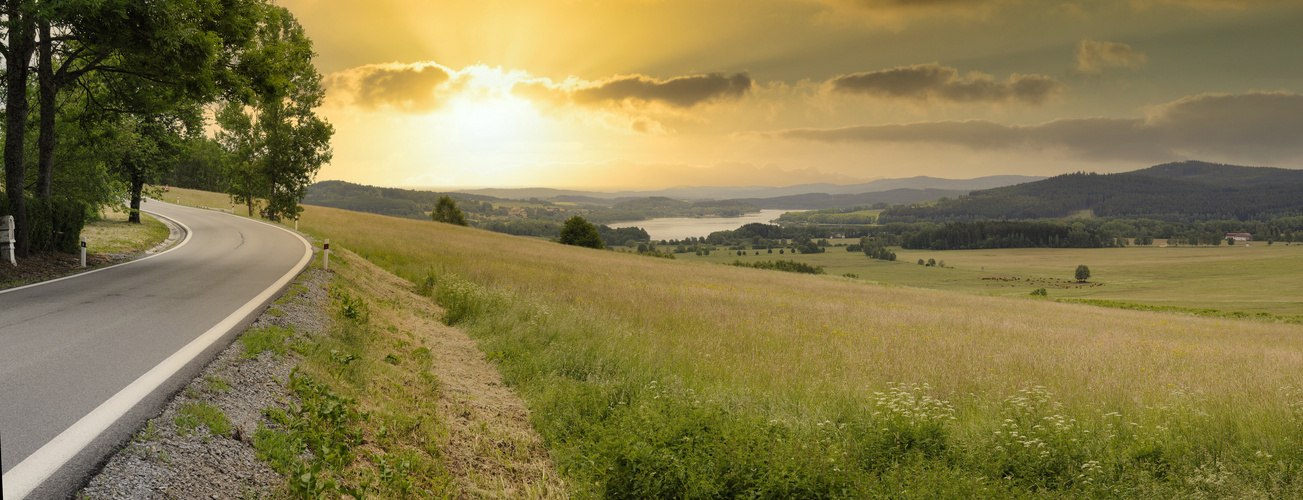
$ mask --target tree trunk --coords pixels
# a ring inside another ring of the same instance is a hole
[[[33,7],[29,2],[11,0],[7,3],[5,12],[8,26],[8,49],[10,57],[6,57],[5,89],[7,93],[5,102],[7,131],[5,139],[4,152],[6,192],[9,200],[9,209],[14,218],[15,255],[22,258],[28,257],[30,248],[30,234],[25,199],[25,134],[28,115],[27,88],[30,58],[35,48],[35,27],[29,10]]]
[[[48,21],[42,21],[39,25],[40,38],[38,47],[39,55],[38,69],[39,91],[39,107],[40,117],[38,143],[38,164],[37,195],[47,199],[52,195],[53,161],[55,142],[56,98],[57,88],[53,71],[51,29]]]
[[[131,173],[131,195],[130,208],[128,222],[137,224],[141,224],[140,211],[144,181],[144,178],[138,168]]]

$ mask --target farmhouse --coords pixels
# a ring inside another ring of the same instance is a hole
[[[1226,233],[1226,237],[1234,239],[1236,241],[1252,241],[1252,235],[1249,233]]]

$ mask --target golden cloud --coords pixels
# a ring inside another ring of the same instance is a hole
[[[930,63],[839,76],[829,80],[832,90],[843,93],[872,95],[878,97],[929,101],[935,100],[959,103],[985,102],[990,103],[1018,102],[1028,104],[1042,104],[1047,98],[1062,92],[1064,87],[1059,81],[1049,76],[1013,74],[1003,83],[990,76],[974,71],[961,78],[957,69]]]
[[[1095,75],[1102,73],[1107,68],[1123,67],[1137,70],[1147,62],[1147,56],[1126,44],[1106,41],[1083,40],[1079,43],[1076,53],[1077,64],[1075,71],[1082,74]]]
[[[930,122],[848,127],[832,129],[793,129],[764,134],[773,137],[824,142],[901,143],[949,144],[976,150],[1059,149],[1079,158],[1094,160],[1117,160],[1164,161],[1197,154],[1242,161],[1277,161],[1303,157],[1303,143],[1297,140],[1303,133],[1303,95],[1289,92],[1255,92],[1240,95],[1203,94],[1148,108],[1145,118],[1129,119],[1102,118],[1062,119],[1030,126],[1006,125],[981,120]]]

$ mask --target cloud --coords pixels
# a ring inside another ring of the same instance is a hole
[[[794,129],[765,134],[781,138],[824,142],[949,144],[977,150],[1056,149],[1085,160],[1118,160],[1161,161],[1199,155],[1242,161],[1276,161],[1303,157],[1303,108],[1303,95],[1289,92],[1255,92],[1241,95],[1203,94],[1148,108],[1144,118],[1124,119],[1106,118],[1062,119],[1036,125],[1006,125],[985,121],[955,121],[849,127],[833,129]]]
[[[591,82],[572,79],[558,84],[543,80],[525,83],[520,88],[521,94],[544,99],[589,106],[612,104],[648,104],[657,103],[681,109],[719,100],[739,98],[749,92],[753,84],[751,77],[745,72],[733,74],[714,73],[676,77],[662,80],[640,75],[619,76]]]
[[[422,62],[407,64],[394,63],[366,65],[331,74],[325,78],[324,82],[332,98],[342,99],[344,103],[366,110],[391,109],[410,112],[423,112],[438,108],[454,90],[451,85],[458,73],[432,62]]]
[[[899,29],[908,21],[917,18],[940,15],[984,18],[989,16],[995,9],[1005,5],[1022,3],[1022,0],[815,0],[828,6],[842,17],[848,16],[852,19],[893,29]]]
[[[1017,102],[1029,104],[1041,104],[1048,98],[1063,91],[1064,86],[1054,78],[1041,75],[1028,75],[1012,74],[1006,82],[998,82],[991,76],[976,72],[960,77],[957,69],[930,63],[838,76],[828,81],[834,91],[852,94],[863,94],[889,98],[929,101],[937,100],[959,103],[994,103]]]
[[[1133,69],[1138,69],[1146,63],[1147,57],[1127,44],[1112,42],[1103,42],[1091,40],[1083,40],[1079,43],[1076,53],[1077,64],[1075,71],[1080,74],[1097,75],[1103,72],[1106,68],[1122,67]]]

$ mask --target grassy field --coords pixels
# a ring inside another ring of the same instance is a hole
[[[941,497],[1296,497],[1303,491],[1303,326],[1109,309],[1026,298],[956,293],[883,285],[833,276],[809,276],[584,249],[429,222],[308,207],[300,226],[410,280],[444,308],[443,320],[468,332],[530,406],[533,423],[578,497],[786,498]],[[896,264],[902,270],[943,273],[961,271]],[[1108,283],[1106,264],[1096,276]]]
[[[1186,493],[1299,492],[1303,350],[1298,326],[1227,321],[881,286],[832,277],[811,277],[579,249],[450,226],[309,207],[303,225],[416,282],[425,282],[448,312],[446,320],[474,334],[535,411],[535,422],[563,469],[587,495],[853,496],[907,490],[930,494],[994,496],[1035,492],[1148,496]]]
[[[82,235],[87,241],[87,252],[91,254],[110,253],[127,253],[142,252],[164,241],[169,234],[168,228],[162,223],[147,214],[141,214],[141,225],[126,223],[128,214],[106,209],[99,220],[91,221],[83,228]]]
[[[1295,278],[1303,274],[1303,246],[1253,242],[1251,246],[1181,247],[1158,247],[1150,246],[1097,249],[1024,249],[929,251],[896,249],[898,261],[890,262],[868,259],[862,252],[848,253],[844,247],[829,248],[824,254],[770,254],[749,249],[745,257],[736,256],[736,252],[722,249],[704,257],[690,253],[676,255],[677,259],[718,263],[782,259],[823,266],[830,275],[853,273],[866,280],[917,287],[998,296],[1022,296],[1037,288],[1046,287],[1050,297],[1114,300],[1156,305],[1293,315],[1303,315],[1303,281]],[[1079,286],[1072,277],[1077,266],[1084,264],[1091,269],[1090,285]],[[946,269],[916,265],[918,259],[945,261]],[[1020,278],[1007,281],[982,278]]]

